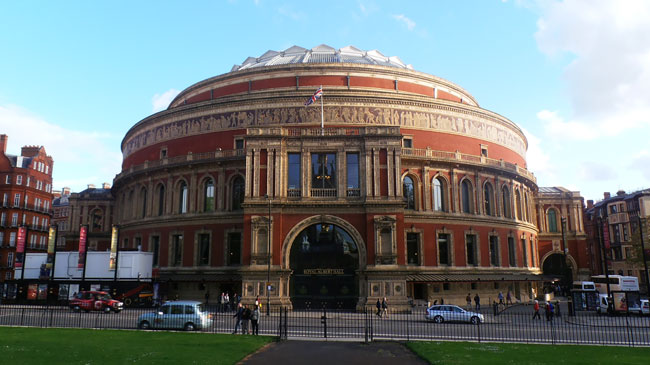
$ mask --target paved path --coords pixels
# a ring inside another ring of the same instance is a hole
[[[403,345],[395,342],[374,342],[367,344],[360,342],[287,341],[273,343],[240,362],[241,365],[272,364],[291,364],[328,365],[335,364],[339,365],[354,364],[393,365],[397,363],[401,365],[419,365],[427,363],[415,355]]]

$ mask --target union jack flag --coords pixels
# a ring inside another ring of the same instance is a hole
[[[315,93],[306,101],[304,105],[307,106],[311,105],[313,103],[319,99],[322,95],[323,91],[322,92],[322,87],[318,88]]]

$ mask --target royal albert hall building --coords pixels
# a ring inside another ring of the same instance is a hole
[[[373,305],[378,298],[387,297],[392,308],[404,308],[414,300],[464,303],[467,293],[480,294],[484,305],[501,291],[524,301],[535,295],[541,278],[534,200],[537,184],[526,163],[527,140],[517,124],[492,111],[483,109],[470,93],[450,81],[414,70],[398,58],[350,47],[336,49],[323,45],[309,50],[295,46],[280,52],[269,51],[257,58],[250,57],[229,72],[199,82],[182,91],[165,110],[141,120],[130,129],[122,141],[123,165],[113,184],[121,249],[140,249],[153,252],[156,279],[167,296],[203,300],[208,291],[214,301],[223,291],[240,294],[244,303],[267,297],[266,285],[269,281],[271,305],[284,305],[296,308],[360,308]],[[323,98],[306,107],[305,102],[322,86]]]

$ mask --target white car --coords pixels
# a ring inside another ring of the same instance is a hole
[[[467,311],[458,306],[452,305],[436,305],[429,307],[426,311],[425,318],[436,323],[451,322],[468,322],[474,324],[478,324],[484,322],[484,318],[483,314]]]

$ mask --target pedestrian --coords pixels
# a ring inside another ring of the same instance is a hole
[[[255,306],[254,310],[252,311],[251,318],[252,329],[251,330],[251,334],[255,335],[259,335],[259,326],[260,310],[259,306]]]
[[[550,322],[552,321],[553,317],[553,310],[554,310],[553,306],[551,302],[547,302],[546,305],[545,310],[546,320]]]
[[[262,303],[259,297],[260,296],[257,296],[255,302],[255,306],[259,308],[260,310],[262,307]]]
[[[236,334],[238,329],[239,329],[242,321],[242,317],[244,312],[244,308],[240,305],[238,309],[234,315],[232,316],[235,317],[236,317],[236,323],[233,331],[232,334]]]
[[[205,304],[206,306],[210,304],[209,303],[210,294],[209,290],[207,290],[204,296],[205,298]]]
[[[511,305],[513,304],[512,300],[512,296],[510,290],[508,290],[506,297],[506,303],[507,305]]]
[[[224,298],[224,309],[223,307],[224,312],[230,311],[230,299],[229,294],[230,293],[226,292]]]
[[[442,305],[444,305],[444,298],[441,298],[440,303]]]
[[[219,301],[219,306],[218,311],[220,312],[224,312],[225,310],[226,297],[224,292],[222,292]]]
[[[541,320],[541,317],[539,311],[540,308],[538,300],[535,300],[534,303],[534,314],[532,319],[534,320],[536,318],[540,320]]]
[[[561,316],[560,309],[560,305],[559,300],[556,300],[555,307],[554,305],[555,310],[554,311],[554,315],[558,317],[559,319]]]
[[[384,297],[382,303],[381,302],[382,311],[382,315],[388,318],[388,314],[387,312],[388,306],[386,297]]]
[[[501,306],[505,306],[504,301],[504,296],[502,292],[501,291],[498,293],[498,297],[499,303],[497,303]]]
[[[380,299],[378,297],[376,304],[377,311],[375,315],[381,318],[382,305]]]
[[[470,293],[468,293],[466,297],[466,301],[468,310],[471,310],[471,303],[472,301]]]
[[[242,316],[242,334],[249,334],[249,322],[251,318],[252,314],[252,311],[245,305],[243,305],[244,310]]]
[[[480,298],[477,292],[474,297],[475,307],[475,308],[477,311],[480,310]]]

